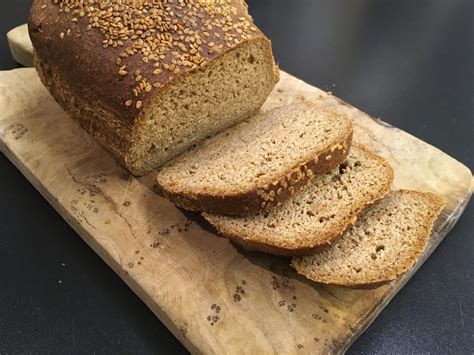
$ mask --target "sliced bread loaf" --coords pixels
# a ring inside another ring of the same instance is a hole
[[[158,183],[164,193],[173,203],[185,209],[233,215],[240,215],[267,209],[278,205],[302,188],[316,175],[328,172],[340,164],[347,156],[352,136],[352,122],[349,118],[326,111],[309,104],[302,103],[282,107],[257,115],[206,141],[201,145],[177,158],[159,172],[157,178]]]
[[[29,32],[35,51],[35,65],[42,81],[57,102],[122,163],[132,174],[141,175],[157,168],[206,138],[224,130],[257,113],[280,77],[273,58],[271,43],[254,24],[244,0],[86,0],[33,0],[29,20]]]
[[[362,215],[354,226],[349,229],[345,234],[328,249],[314,255],[300,258],[294,258],[292,264],[299,273],[312,280],[322,283],[357,288],[370,288],[379,286],[397,278],[411,268],[414,263],[422,254],[428,242],[433,223],[444,206],[443,200],[439,197],[430,193],[421,193],[413,191],[397,191],[390,194]]]
[[[361,147],[353,147],[346,161],[335,169],[328,173],[317,177],[303,190],[284,203],[281,207],[242,217],[238,217],[210,214],[202,214],[220,233],[248,249],[263,251],[279,255],[308,255],[320,248],[329,245],[336,239],[352,224],[356,221],[356,216],[367,206],[382,198],[390,189],[393,178],[393,170],[383,159]]]

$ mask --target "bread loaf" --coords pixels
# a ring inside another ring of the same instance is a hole
[[[328,249],[311,256],[300,258],[294,258],[292,264],[299,273],[310,279],[321,283],[356,288],[373,288],[394,280],[410,269],[423,253],[428,243],[433,223],[443,208],[445,202],[435,194],[403,190],[403,191],[392,192],[362,215],[355,224],[337,241]]]
[[[227,130],[209,139],[195,149],[187,152],[172,161],[159,172],[157,178],[158,183],[164,193],[173,203],[185,209],[233,215],[242,215],[281,205],[283,201],[295,194],[317,175],[328,172],[340,164],[348,154],[352,136],[352,121],[348,117],[332,113],[304,103],[277,108],[262,114],[254,116]]]
[[[380,157],[359,146],[353,146],[345,162],[326,174],[319,176],[312,181],[301,191],[285,202],[279,207],[246,216],[229,216],[205,213],[203,215],[220,233],[247,249],[262,251],[278,255],[308,255],[317,250],[328,246],[341,236],[344,231],[356,221],[358,215],[367,207],[380,199],[389,192],[393,179],[393,171],[386,161]]]
[[[35,51],[35,65],[42,81],[59,104],[120,161],[132,174],[141,175],[156,168],[198,142],[227,128],[256,113],[278,80],[278,72],[273,59],[270,42],[254,24],[243,0],[108,0],[34,0],[30,11],[29,32]]]

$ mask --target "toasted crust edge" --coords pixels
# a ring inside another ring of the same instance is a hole
[[[388,175],[384,185],[380,187],[379,194],[375,196],[372,200],[361,203],[356,209],[355,213],[347,217],[337,230],[327,233],[326,239],[317,241],[319,243],[297,245],[291,244],[286,246],[282,245],[269,244],[265,241],[253,241],[246,239],[239,235],[218,226],[212,222],[213,216],[206,213],[201,214],[212,226],[216,228],[221,235],[238,244],[246,250],[258,251],[280,256],[305,256],[330,247],[332,243],[342,236],[346,230],[350,228],[357,220],[357,217],[368,208],[387,195],[391,190],[394,178],[394,173],[393,169],[385,159],[367,149],[366,147],[356,144],[357,148],[362,150],[381,163],[386,168]]]
[[[305,187],[307,183],[317,176],[328,172],[340,165],[346,158],[349,152],[352,141],[353,131],[352,123],[344,140],[336,143],[321,152],[310,160],[299,164],[290,170],[282,174],[278,181],[272,183],[268,182],[264,185],[255,187],[251,190],[227,195],[197,194],[193,195],[181,192],[173,191],[160,183],[159,176],[157,178],[158,185],[161,189],[164,195],[173,203],[179,207],[187,210],[229,215],[243,215],[252,213],[256,213],[265,209],[270,209],[275,207],[279,207],[282,203]]]
[[[304,270],[301,266],[298,259],[293,258],[290,265],[301,275],[317,283],[324,284],[324,285],[341,287],[353,289],[371,290],[385,285],[399,278],[408,272],[424,253],[429,242],[434,224],[439,217],[446,204],[445,200],[440,196],[430,192],[421,192],[413,190],[401,189],[397,192],[420,195],[431,200],[433,206],[429,213],[429,228],[426,229],[421,239],[422,242],[420,247],[415,254],[403,267],[404,271],[390,274],[384,279],[374,279],[363,283],[353,282],[355,283],[330,282],[323,280],[316,279],[309,274],[304,272]]]

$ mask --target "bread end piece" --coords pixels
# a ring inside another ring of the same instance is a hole
[[[310,256],[293,258],[292,265],[298,273],[313,281],[324,284],[357,289],[371,289],[379,287],[397,279],[408,271],[416,262],[426,249],[431,233],[433,225],[445,205],[445,201],[438,195],[408,190],[393,191],[382,200],[362,214],[357,222],[337,241],[329,248]]]

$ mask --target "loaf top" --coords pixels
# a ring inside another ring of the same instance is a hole
[[[60,75],[70,86],[73,93],[99,111],[105,110],[124,120],[133,122],[152,97],[174,80],[205,66],[223,54],[247,41],[258,39],[268,41],[253,23],[246,4],[243,0],[38,0],[34,0],[30,11],[29,32],[38,58],[54,69],[53,75]]]

